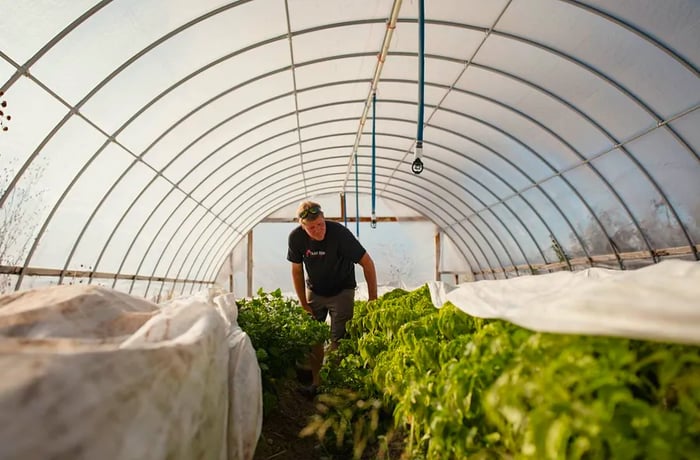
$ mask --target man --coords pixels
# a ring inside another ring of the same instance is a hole
[[[372,259],[360,243],[348,229],[339,223],[325,220],[323,212],[319,204],[311,201],[303,201],[299,206],[296,214],[300,225],[289,234],[287,259],[292,263],[291,273],[295,291],[302,307],[318,321],[324,321],[329,313],[331,321],[331,350],[337,349],[338,341],[345,336],[347,322],[352,318],[356,285],[354,264],[358,263],[362,267],[368,288],[368,300],[377,299],[377,284],[375,267]],[[304,388],[302,392],[309,396],[315,395],[320,381],[320,371],[324,356],[323,344],[318,344],[312,348],[310,360],[312,383],[310,387]],[[304,268],[307,276],[305,281]]]

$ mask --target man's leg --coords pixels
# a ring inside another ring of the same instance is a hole
[[[307,389],[308,396],[313,396],[320,385],[320,372],[324,359],[324,344],[320,343],[312,346],[309,358],[309,365],[311,369],[312,379],[311,388]],[[309,306],[312,309],[314,318],[321,322],[325,322],[328,313],[328,309],[325,304],[326,297],[320,296],[307,289],[307,298]]]
[[[309,358],[309,364],[311,369],[312,377],[312,385],[318,387],[320,384],[320,371],[323,363],[324,357],[324,344],[318,344],[313,346]]]
[[[331,317],[331,338],[330,349],[333,350],[337,349],[339,340],[345,336],[346,328],[346,323],[353,317],[355,289],[345,289],[340,294],[330,297],[320,296],[307,289],[307,299],[316,319],[323,322],[329,312]],[[317,388],[320,384],[320,372],[324,359],[324,344],[318,344],[313,346],[309,359],[309,366],[311,367],[312,379],[312,386]],[[315,393],[315,388],[308,392]]]
[[[328,304],[328,308],[331,320],[331,340],[330,349],[333,350],[337,349],[339,340],[345,337],[346,333],[346,323],[352,319],[354,310],[354,299],[355,289],[345,289],[335,296],[331,298]]]

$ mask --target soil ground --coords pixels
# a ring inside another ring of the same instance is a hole
[[[352,460],[352,454],[335,451],[331,451],[325,446],[321,444],[315,436],[300,437],[300,432],[307,424],[310,418],[316,411],[315,403],[300,394],[297,389],[307,382],[291,378],[283,381],[278,382],[278,406],[267,415],[263,421],[262,431],[255,453],[254,460]],[[395,442],[387,460],[400,460],[403,446],[401,442]],[[369,446],[362,458],[366,460],[378,458],[375,452]]]
[[[256,450],[254,460],[323,460],[327,458],[322,455],[321,446],[315,437],[300,437],[299,434],[315,411],[314,403],[297,392],[301,384],[297,381],[290,379],[279,382],[278,389],[279,402],[278,407],[274,409],[264,418],[262,430]]]

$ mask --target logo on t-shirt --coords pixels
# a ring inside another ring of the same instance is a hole
[[[305,253],[305,257],[309,258],[312,257],[320,257],[325,256],[326,252],[321,250],[313,251],[311,249],[307,249]]]

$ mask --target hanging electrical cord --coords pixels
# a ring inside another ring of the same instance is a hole
[[[373,112],[372,115],[372,162],[371,181],[372,179],[371,188],[371,227],[375,229],[377,225],[376,216],[376,144],[375,140],[376,132],[376,92],[373,92],[372,99]]]
[[[358,168],[358,164],[357,151],[354,155],[355,165],[355,194],[356,216],[356,235],[358,239],[360,235],[359,224],[360,220],[359,211],[359,189]]]
[[[418,112],[417,135],[414,153],[414,160],[412,164],[412,172],[415,174],[420,174],[424,168],[421,160],[423,147],[423,130],[424,108],[424,19],[424,0],[419,0],[419,16],[418,27],[419,31],[418,50],[418,71],[419,75],[418,82]]]

